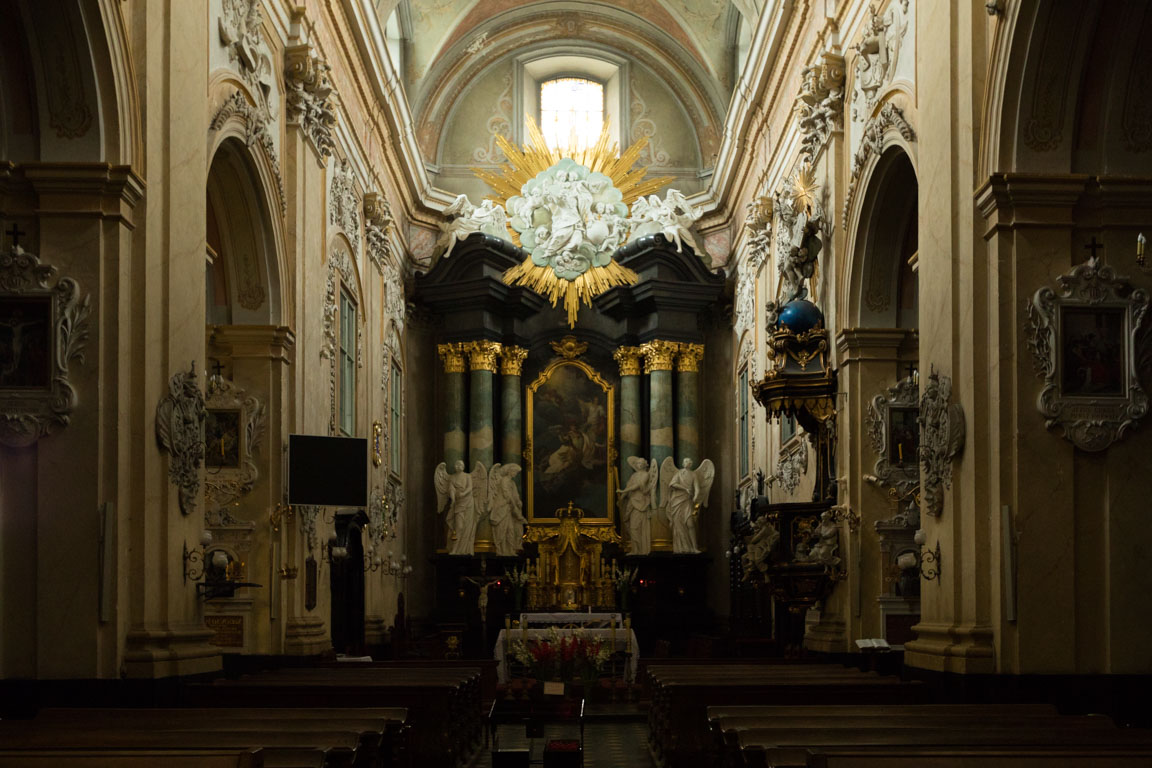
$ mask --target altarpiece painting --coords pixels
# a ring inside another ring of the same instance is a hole
[[[571,503],[584,510],[586,520],[614,520],[614,500],[611,456],[614,452],[614,388],[588,365],[580,360],[554,360],[528,388],[526,395],[527,427],[530,443],[526,490],[528,518],[536,521],[556,519],[556,510],[567,507]]]

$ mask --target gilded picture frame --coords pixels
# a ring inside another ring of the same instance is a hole
[[[574,359],[554,359],[525,390],[527,448],[524,452],[526,516],[530,522],[558,524],[557,510],[566,507],[570,501],[585,511],[584,522],[614,524],[616,495],[613,470],[615,462],[615,388],[587,363]]]
[[[872,450],[878,456],[872,472],[879,483],[886,488],[919,484],[919,430],[917,421],[919,414],[919,390],[917,378],[909,376],[873,397],[868,406],[866,419],[867,433]]]
[[[1133,287],[1126,278],[1118,277],[1112,267],[1091,259],[1057,278],[1057,291],[1047,286],[1038,289],[1028,307],[1029,331],[1027,341],[1035,372],[1044,382],[1037,398],[1037,407],[1050,430],[1059,427],[1064,437],[1082,450],[1092,452],[1105,450],[1148,413],[1148,396],[1140,384],[1136,363],[1136,340],[1150,300],[1147,291]]]

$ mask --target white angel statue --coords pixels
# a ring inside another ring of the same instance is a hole
[[[522,501],[520,493],[513,480],[521,471],[520,465],[495,463],[489,472],[487,506],[497,552],[501,556],[515,556],[523,549],[523,533],[526,520],[522,512]]]
[[[661,505],[667,515],[672,526],[674,553],[699,553],[697,539],[698,509],[706,506],[715,474],[714,463],[706,459],[693,471],[693,460],[685,458],[682,462],[681,468],[677,469],[672,457],[666,457],[660,469]]]
[[[652,460],[650,464],[642,457],[634,456],[627,459],[628,463],[634,470],[625,487],[617,490],[621,506],[621,519],[628,531],[632,555],[648,555],[651,549],[651,520],[657,504],[656,491],[659,474],[656,460]]]
[[[437,513],[445,513],[449,532],[449,553],[455,555],[472,555],[474,551],[476,528],[481,515],[485,512],[488,479],[486,470],[480,462],[476,463],[472,472],[467,472],[463,461],[457,460],[452,474],[448,473],[446,465],[443,461],[435,468],[434,479],[437,496]]]
[[[454,217],[441,225],[442,233],[436,245],[445,247],[444,257],[449,256],[457,242],[465,239],[474,233],[479,232],[506,239],[508,238],[507,223],[507,215],[503,207],[486,198],[479,206],[474,206],[465,194],[461,194],[444,211],[445,216]]]
[[[639,237],[661,232],[669,243],[674,243],[678,252],[682,251],[682,243],[686,241],[698,254],[703,253],[694,239],[690,227],[701,217],[701,211],[690,204],[685,196],[677,190],[669,189],[663,201],[656,195],[651,195],[647,198],[640,197],[632,205],[630,222],[632,227],[628,240],[632,241]]]

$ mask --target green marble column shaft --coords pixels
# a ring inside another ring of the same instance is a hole
[[[613,354],[620,367],[620,383],[619,460],[620,486],[625,487],[634,471],[627,460],[633,456],[642,456],[642,426],[643,418],[640,394],[641,390],[641,350],[637,347],[621,347]]]
[[[466,434],[464,424],[467,406],[465,383],[464,358],[459,344],[440,344],[437,349],[444,365],[444,435],[444,460],[449,470],[453,472],[456,461],[465,461]]]
[[[477,341],[466,344],[470,365],[469,456],[468,467],[469,471],[479,462],[489,471],[494,463],[495,452],[493,400],[493,387],[498,355],[501,349],[499,342]],[[491,524],[484,514],[477,525],[475,543],[475,552],[493,551]],[[482,505],[487,500],[478,500]]]
[[[522,444],[522,399],[521,376],[523,362],[527,355],[528,350],[517,347],[504,347],[500,354],[502,427],[501,432],[501,462],[517,464],[523,467]],[[522,490],[523,471],[514,478],[517,489]]]
[[[674,415],[672,365],[675,354],[679,345],[674,342],[656,340],[642,345],[645,363],[645,371],[649,376],[649,426],[650,458],[660,465],[674,453]],[[672,546],[670,524],[664,512],[660,511],[653,517],[651,530],[653,551],[670,551]]]
[[[677,360],[676,436],[677,466],[685,459],[690,459],[694,466],[700,463],[699,414],[699,363],[703,355],[704,349],[702,344],[681,344]]]

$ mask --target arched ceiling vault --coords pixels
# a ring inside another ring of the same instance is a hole
[[[397,7],[405,19],[404,77],[408,98],[415,119],[418,142],[426,160],[436,157],[442,127],[455,99],[493,62],[547,44],[577,44],[585,42],[611,50],[648,68],[671,89],[697,128],[700,154],[706,165],[719,147],[725,114],[735,79],[733,45],[739,14],[732,0],[601,0],[574,2],[567,0],[400,0],[381,0],[376,8],[384,20]],[[743,4],[755,9],[754,0],[746,0]]]

